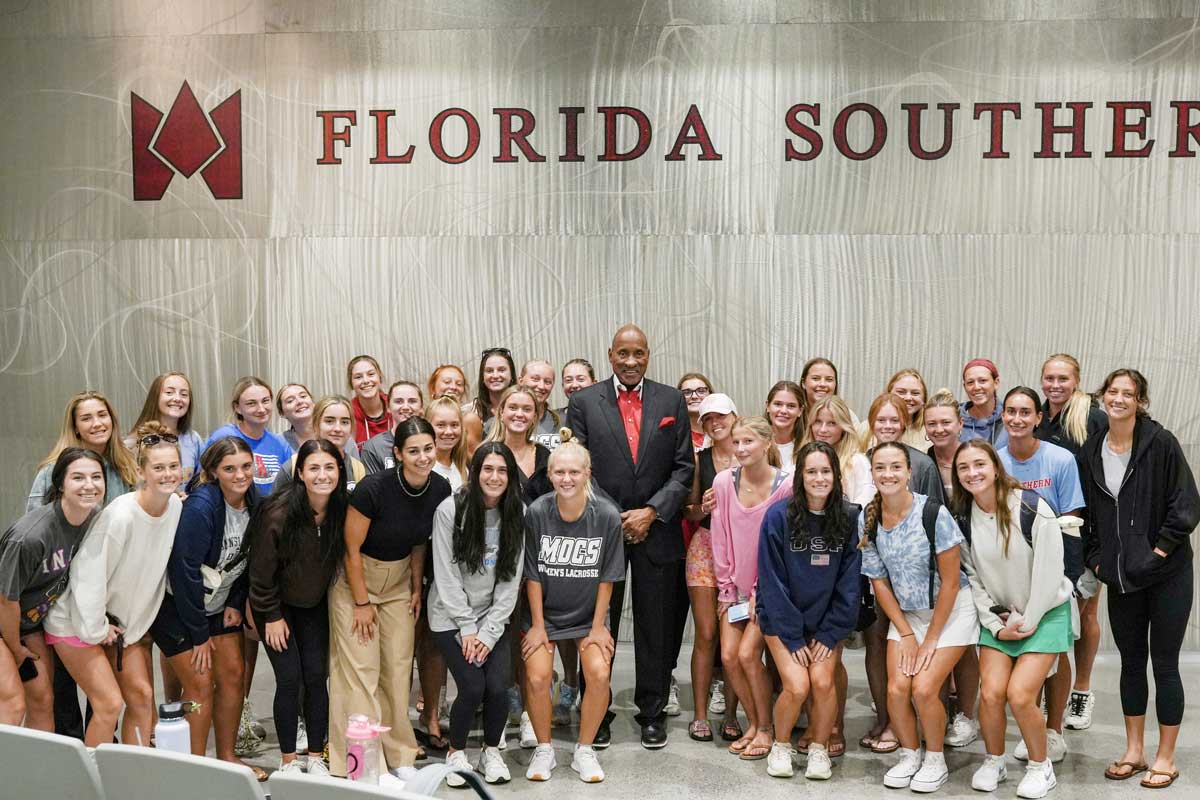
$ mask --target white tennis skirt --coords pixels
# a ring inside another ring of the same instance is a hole
[[[960,587],[949,617],[938,640],[938,649],[950,647],[978,645],[980,628],[976,609],[969,587]],[[914,634],[918,644],[923,642],[933,616],[933,609],[902,612]],[[889,626],[888,639],[898,641],[902,638],[893,623]]]

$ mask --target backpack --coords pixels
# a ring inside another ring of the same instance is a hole
[[[1064,530],[1060,526],[1063,548],[1063,574],[1075,585],[1084,572],[1082,545],[1082,540],[1077,532]],[[1023,489],[1021,493],[1020,514],[1020,528],[1024,539],[1032,550],[1033,544],[1033,527],[1037,514],[1038,504],[1041,498],[1034,490]],[[968,545],[971,543],[971,515],[969,511],[963,515],[956,515],[956,519]],[[933,529],[927,521],[926,526],[927,534],[930,538],[931,550],[933,546]]]

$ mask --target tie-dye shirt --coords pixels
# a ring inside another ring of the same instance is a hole
[[[873,579],[888,579],[893,593],[903,611],[929,609],[929,540],[923,524],[923,510],[928,497],[914,493],[914,501],[908,515],[891,530],[880,524],[875,539],[862,550],[862,574]],[[939,511],[935,525],[935,550],[939,554],[963,543],[965,539],[948,509],[943,506]],[[959,571],[959,589],[969,586],[967,576]],[[858,519],[859,536],[864,537],[863,513]],[[940,576],[934,574],[934,595],[940,590]]]

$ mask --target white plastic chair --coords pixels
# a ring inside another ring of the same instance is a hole
[[[105,794],[112,800],[161,797],[173,800],[264,800],[264,791],[248,767],[196,756],[128,745],[103,744],[94,752]]]
[[[441,764],[431,764],[420,770],[415,778],[409,781],[406,790],[400,792],[375,786],[329,777],[311,777],[301,774],[273,773],[269,781],[271,800],[375,800],[386,797],[395,800],[428,800],[442,783],[446,774],[453,771]],[[477,797],[492,798],[479,776],[473,774],[467,777]],[[469,792],[464,796],[471,796]]]
[[[268,782],[272,800],[377,800],[381,798],[399,798],[403,800],[426,800],[425,796],[413,794],[407,791],[397,792],[368,784],[358,783],[344,779],[329,777],[308,776],[303,774],[285,774],[277,772],[272,774]]]
[[[97,768],[80,740],[51,733],[0,724],[0,796],[18,798],[22,800],[106,800]]]

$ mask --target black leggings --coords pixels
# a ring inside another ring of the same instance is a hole
[[[484,744],[493,747],[499,745],[507,719],[506,690],[510,681],[510,625],[480,667],[470,664],[464,659],[456,631],[432,632],[434,640],[441,651],[457,686],[457,694],[450,711],[449,744],[455,750],[465,749],[475,713],[482,703]]]
[[[1184,692],[1179,670],[1179,656],[1191,612],[1193,585],[1193,566],[1189,563],[1186,567],[1166,580],[1142,590],[1126,594],[1110,591],[1108,601],[1110,627],[1121,657],[1120,692],[1124,716],[1145,716],[1148,699],[1147,656],[1151,660],[1156,686],[1156,711],[1159,725],[1176,726],[1181,723],[1184,709]]]
[[[274,722],[281,753],[295,753],[296,739],[302,689],[304,713],[310,752],[321,753],[327,738],[329,707],[327,683],[329,654],[329,621],[326,603],[322,601],[318,606],[308,609],[281,604],[282,613],[290,632],[286,648],[280,653],[268,645],[264,646],[277,680],[273,708]],[[259,632],[265,642],[266,621],[256,618]]]

